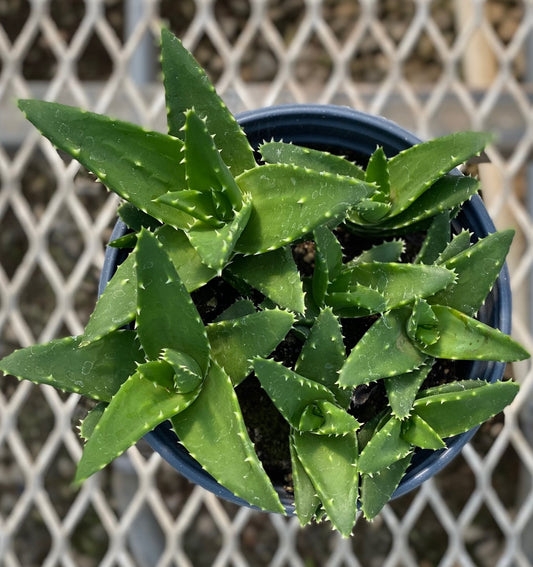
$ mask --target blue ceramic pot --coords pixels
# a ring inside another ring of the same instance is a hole
[[[287,105],[251,111],[241,114],[238,119],[254,148],[264,141],[274,139],[325,150],[348,157],[364,165],[377,146],[382,146],[389,157],[419,142],[419,138],[391,121],[344,107],[319,105]],[[168,423],[163,424],[144,437],[155,450],[180,473],[192,482],[201,486],[222,498],[241,505],[250,506],[214,480],[188,453],[178,442]],[[412,490],[441,470],[458,455],[463,447],[474,435],[477,428],[449,440],[447,449],[435,451],[420,451],[415,454],[412,463],[392,498],[396,498]],[[511,329],[511,296],[508,273],[505,267],[479,314],[480,320],[508,334]],[[456,221],[457,229],[467,228],[474,234],[474,238],[481,238],[494,231],[494,226],[480,198],[475,195],[464,207]],[[468,378],[480,378],[491,382],[502,379],[505,364],[496,362],[478,362],[468,364]],[[108,248],[100,281],[100,294],[124,257],[124,252],[114,248]],[[281,487],[276,487],[288,514],[294,513],[293,498]],[[122,236],[126,231],[126,226],[120,220],[115,227],[112,239]]]

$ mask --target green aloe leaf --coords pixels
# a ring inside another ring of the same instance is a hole
[[[428,345],[417,343],[421,351],[435,358],[441,358],[461,360],[493,360],[505,362],[510,361],[523,360],[529,357],[529,353],[519,344],[504,333],[468,316],[461,312],[449,307],[433,304],[432,309],[438,321],[437,326],[440,334],[439,338],[434,344]]]
[[[131,253],[118,268],[98,300],[85,329],[82,344],[88,344],[98,340],[104,336],[130,323],[135,317],[137,305],[137,281],[135,265],[135,254]]]
[[[406,419],[411,413],[414,401],[424,381],[427,377],[433,365],[431,360],[420,368],[410,372],[389,378],[384,378],[384,383],[391,410],[393,415],[400,420]]]
[[[171,349],[164,349],[161,354],[161,360],[166,361],[174,372],[173,383],[175,393],[188,394],[199,387],[203,380],[200,367],[193,358],[182,352]]]
[[[296,449],[293,442],[293,435],[290,435],[289,440],[292,474],[294,489],[294,495],[296,514],[301,526],[305,526],[312,521],[321,503],[314,486],[298,457]]]
[[[337,276],[343,267],[342,260],[342,251],[340,243],[332,232],[325,225],[314,229],[315,253],[315,265],[312,278],[312,283],[313,299],[318,306],[323,306],[329,283]]]
[[[334,155],[327,152],[312,149],[288,143],[271,141],[262,144],[259,149],[262,157],[265,162],[273,164],[277,163],[294,165],[317,171],[322,171],[334,174],[360,179],[364,179],[365,174],[363,169],[343,157]]]
[[[401,256],[404,251],[405,245],[403,240],[394,240],[387,241],[374,245],[370,249],[363,251],[360,255],[344,265],[346,268],[350,268],[354,264],[378,262],[391,263],[400,261]]]
[[[401,435],[402,431],[402,422],[393,416],[391,416],[382,427],[377,430],[361,452],[358,463],[358,469],[363,474],[373,474],[378,473],[400,460],[404,458],[412,452],[411,444],[403,439]]]
[[[273,512],[284,513],[284,509],[276,493],[255,452],[247,431],[231,380],[219,365],[213,362],[205,379],[200,394],[192,406],[174,417],[171,421],[180,441],[198,462],[225,487],[254,506]]]
[[[334,310],[335,314],[341,317],[363,317],[371,314],[385,312],[388,308],[386,299],[381,292],[366,286],[356,284],[351,286],[349,291],[343,292],[331,292],[326,295],[326,304]]]
[[[223,226],[224,222],[217,217],[218,211],[213,199],[211,192],[205,192],[194,190],[180,190],[166,193],[157,198],[156,202],[164,204],[176,208],[201,221],[210,227],[219,228]]]
[[[268,164],[246,172],[238,177],[237,181],[243,193],[250,193],[253,203],[253,207],[249,222],[242,234],[235,250],[247,254],[255,254],[281,247],[311,232],[317,227],[327,223],[336,224],[345,217],[349,209],[374,191],[373,186],[357,179],[309,170],[297,166],[278,164]]]
[[[277,309],[273,309],[246,315],[228,320],[224,320],[210,324],[206,328],[211,348],[211,356],[225,371],[230,377],[235,387],[252,371],[251,359],[257,356],[268,357],[288,333],[295,318],[291,313]]]
[[[390,500],[394,492],[400,483],[412,459],[412,454],[392,464],[388,467],[378,472],[371,475],[362,475],[361,484],[361,508],[366,519],[371,520],[376,517],[383,508]]]
[[[81,422],[79,428],[79,433],[81,438],[86,442],[91,436],[96,426],[100,420],[108,404],[107,402],[99,402],[95,407],[90,410],[85,418]]]
[[[375,224],[386,216],[390,209],[390,204],[380,201],[381,195],[377,193],[370,198],[366,198],[356,205],[350,214],[350,220],[354,220],[355,222],[360,219],[362,224],[368,223]]]
[[[143,361],[143,353],[133,331],[116,331],[105,336],[100,340],[83,347],[79,344],[84,340],[83,336],[63,338],[40,345],[35,345],[14,351],[0,361],[0,371],[38,384],[49,384],[62,391],[77,393],[96,400],[109,401],[127,377],[136,370],[137,364]]]
[[[168,29],[163,29],[161,39],[161,57],[167,108],[169,132],[173,135],[179,137],[183,135],[182,129],[185,123],[185,112],[193,107],[197,114],[206,119],[209,132],[214,136],[223,160],[235,176],[256,165],[253,152],[243,131],[216,91],[205,72],[179,40]]]
[[[372,438],[375,432],[390,418],[391,412],[385,408],[365,422],[357,434],[358,438],[359,451],[361,452]]]
[[[414,343],[419,343],[427,346],[435,344],[440,339],[439,324],[438,320],[430,305],[424,299],[419,299],[414,302],[411,315],[408,320],[407,327],[407,334]]]
[[[108,464],[159,424],[188,407],[195,400],[199,393],[199,389],[187,394],[178,394],[162,384],[172,384],[173,368],[164,361],[152,361],[141,365],[134,374],[126,380],[119,390],[113,397],[94,429],[85,447],[76,472],[75,483],[80,483]]]
[[[311,432],[317,435],[346,435],[359,429],[361,425],[353,416],[337,405],[327,400],[322,399],[313,402],[306,406],[301,415],[297,429],[299,431],[306,431]]]
[[[291,426],[297,430],[300,425],[300,419],[307,406],[319,400],[325,400],[335,404],[335,396],[330,390],[318,382],[305,378],[275,361],[256,358],[253,362],[254,371],[262,386],[278,410]]]
[[[388,199],[390,198],[390,181],[387,158],[382,147],[378,147],[370,157],[368,163],[365,174],[365,180],[371,183],[375,183],[378,187],[381,194]]]
[[[377,234],[396,232],[400,231],[405,232],[406,228],[411,228],[443,212],[453,210],[469,199],[478,192],[480,185],[476,179],[455,175],[446,175],[434,183],[425,193],[418,197],[414,203],[401,213],[382,220],[376,227]]]
[[[468,249],[471,244],[471,232],[465,229],[453,236],[451,241],[441,252],[435,262],[440,265],[445,265],[447,261]]]
[[[451,227],[450,226],[450,215],[448,211],[436,215],[433,219],[428,229],[424,240],[420,250],[415,259],[414,263],[432,264],[436,262],[440,255],[447,247],[450,240]]]
[[[388,161],[389,171],[392,207],[390,216],[395,216],[407,208],[436,181],[454,168],[482,151],[492,138],[490,134],[479,132],[459,132],[413,146],[401,152]]]
[[[127,232],[124,236],[116,238],[109,242],[108,241],[108,246],[113,248],[124,249],[130,250],[134,248],[137,240],[137,233],[131,232]]]
[[[319,314],[314,322],[309,335],[304,344],[295,365],[295,371],[302,376],[321,383],[332,391],[338,404],[344,408],[348,407],[351,397],[351,391],[342,389],[337,386],[338,373],[345,361],[345,350],[341,328],[339,321],[330,308],[325,308]]]
[[[129,202],[124,202],[118,207],[117,212],[121,220],[134,232],[139,232],[143,227],[153,231],[159,227],[161,223]]]
[[[137,305],[137,275],[135,267],[135,253],[131,252],[124,262],[118,267],[117,271],[106,287],[105,291],[100,297],[85,329],[83,342],[87,344],[99,339],[106,334],[130,323],[135,317]],[[216,271],[203,264],[201,259],[194,247],[190,243],[184,232],[165,225],[158,228],[155,233],[156,239],[163,245],[188,292],[193,291],[206,283],[216,275]]]
[[[195,220],[175,208],[154,202],[156,198],[167,192],[186,187],[185,168],[181,163],[182,142],[174,137],[146,130],[138,126],[79,109],[55,103],[32,100],[20,100],[19,106],[29,120],[56,146],[70,155],[95,174],[106,187],[156,219],[176,227],[187,227]]]
[[[163,349],[170,348],[183,352],[192,357],[201,368],[202,376],[206,373],[209,363],[209,344],[204,326],[190,296],[182,282],[173,264],[156,237],[143,229],[139,235],[136,250],[136,265],[138,285],[138,300],[137,329],[139,339],[147,356],[151,360],[157,359]]]
[[[303,313],[305,309],[304,293],[299,273],[291,252],[290,248],[284,247],[268,252],[252,256],[240,256],[233,259],[227,270],[234,276],[245,281],[249,285],[257,290],[281,307],[288,309],[296,313]]]
[[[248,196],[244,196],[243,206],[240,210],[236,212],[232,220],[226,223],[220,228],[216,229],[202,225],[196,225],[186,233],[192,246],[195,248],[203,262],[218,273],[225,267],[231,256],[234,250],[235,246],[246,227],[251,215],[252,209],[252,203]]]
[[[185,142],[184,151],[187,180],[190,189],[211,193],[213,191],[222,195],[230,203],[230,210],[240,210],[243,204],[240,190],[228,168],[224,162],[221,154],[215,144],[215,140],[206,127],[208,118],[201,119],[193,108],[186,111],[184,128]],[[220,220],[230,220],[225,217]]]
[[[217,317],[214,322],[217,323],[223,321],[227,321],[235,319],[256,313],[256,308],[254,304],[251,300],[245,299],[241,299],[234,302]],[[209,327],[207,330],[209,331]]]
[[[403,424],[401,436],[404,440],[414,446],[426,449],[438,450],[446,447],[445,443],[440,436],[425,420],[421,418],[419,414],[415,413]]]
[[[511,381],[490,383],[480,380],[470,380],[471,384],[466,388],[459,384],[452,384],[454,391],[443,391],[435,393],[428,391],[422,392],[420,397],[414,402],[414,412],[428,424],[441,438],[445,438],[462,433],[482,423],[500,412],[513,401],[519,389],[519,385]]]
[[[349,218],[355,222],[360,221],[362,225],[367,223],[374,224],[389,214],[391,206],[390,199],[390,184],[387,159],[382,147],[378,147],[370,157],[365,174],[365,181],[375,184],[378,189],[371,197],[362,201],[358,204],[350,214]]]
[[[458,380],[421,390],[417,395],[417,399],[432,396],[443,394],[461,392],[464,390],[479,388],[480,381],[476,379],[468,379],[466,380]]]
[[[181,280],[189,292],[193,291],[199,288],[216,276],[216,271],[203,263],[201,258],[196,250],[190,243],[184,232],[165,225],[156,230],[155,234],[156,238],[163,246],[167,255],[168,255],[177,271]]]
[[[358,263],[343,271],[331,284],[328,289],[328,293],[340,292],[349,293],[353,289],[358,292],[359,286],[363,286],[379,292],[385,300],[385,309],[391,309],[405,305],[420,297],[427,297],[446,287],[454,281],[454,274],[450,270],[436,266],[428,266],[424,265],[378,262],[380,263]]]
[[[394,310],[385,314],[374,323],[352,350],[340,372],[339,381],[340,386],[346,388],[368,383],[380,379],[407,373],[422,367],[427,357],[411,341],[407,335],[406,330],[407,321],[410,315],[410,309],[404,308]]]
[[[355,433],[343,436],[318,436],[311,433],[293,431],[291,441],[297,456],[314,487],[322,503],[324,509],[333,526],[345,537],[350,537],[356,520],[359,477],[357,470],[358,447]]]
[[[446,268],[454,271],[457,277],[454,285],[438,293],[429,299],[429,303],[444,305],[452,307],[469,315],[474,315],[480,308],[494,284],[503,266],[507,254],[511,245],[515,230],[511,229],[494,233],[480,240],[475,244],[447,260],[443,264]]]

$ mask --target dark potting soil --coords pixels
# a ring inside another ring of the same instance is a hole
[[[248,431],[263,466],[275,485],[283,487],[288,493],[292,493],[292,482],[289,443],[289,426],[260,385],[258,380],[253,373],[236,388],[237,395]],[[191,294],[205,324],[212,322],[238,299],[250,299],[259,306],[265,299],[263,295],[247,286],[234,281],[229,282],[222,277],[217,277]],[[365,423],[389,405],[382,380],[373,383],[356,387],[353,392],[349,411],[358,421]],[[423,385],[423,389],[464,378],[468,363],[438,359]],[[379,316],[360,317],[362,318],[342,318],[341,323],[347,355]],[[382,240],[360,238],[342,227],[334,231],[343,248],[344,261],[349,261]],[[292,330],[275,350],[271,357],[293,369],[303,344],[303,339]],[[314,268],[315,250],[314,241],[304,241],[293,246],[293,256],[300,272],[305,277],[311,277]],[[412,261],[419,250],[424,237],[424,232],[402,238],[406,245],[401,261]]]

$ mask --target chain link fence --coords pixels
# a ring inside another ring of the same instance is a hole
[[[477,165],[475,173],[482,177],[484,199],[499,229],[512,226],[518,231],[509,261],[515,298],[514,334],[532,351],[531,269],[533,262],[533,168],[530,161],[533,142],[533,2],[529,0],[195,0],[0,0],[0,357],[17,347],[81,332],[94,303],[105,243],[114,222],[117,202],[74,162],[64,159],[23,120],[15,105],[16,98],[35,97],[77,105],[164,130],[165,101],[158,81],[157,40],[162,23],[179,35],[208,71],[233,111],[289,102],[341,103],[386,116],[426,138],[462,129],[493,130],[498,136],[487,152],[490,162]],[[259,566],[524,566],[533,564],[533,377],[528,363],[508,369],[523,384],[517,400],[506,412],[487,423],[454,463],[418,490],[391,503],[372,524],[359,519],[353,538],[344,541],[323,524],[300,529],[296,520],[240,509],[190,485],[141,443],[78,490],[70,485],[81,450],[74,428],[86,411],[80,398],[7,378],[0,381],[0,565],[15,566]]]

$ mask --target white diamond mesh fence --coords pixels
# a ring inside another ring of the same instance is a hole
[[[513,226],[518,232],[509,261],[515,298],[514,334],[532,350],[531,272],[533,263],[533,105],[533,2],[529,0],[195,0],[0,0],[0,357],[19,346],[81,332],[94,303],[98,273],[118,203],[73,162],[64,159],[25,122],[16,108],[16,98],[34,97],[70,103],[164,130],[164,97],[158,84],[157,41],[161,24],[168,25],[196,55],[234,111],[293,101],[343,104],[389,117],[425,138],[467,128],[492,130],[498,135],[487,152],[490,162],[477,165],[484,189],[484,199],[499,228]],[[391,503],[372,524],[359,520],[353,538],[344,541],[323,524],[300,529],[296,520],[240,509],[190,485],[141,443],[78,490],[70,484],[81,449],[74,427],[84,413],[82,400],[8,378],[0,382],[0,566],[168,565],[383,566],[533,565],[533,377],[528,363],[508,369],[523,386],[510,410],[487,423],[454,463],[413,493]]]

